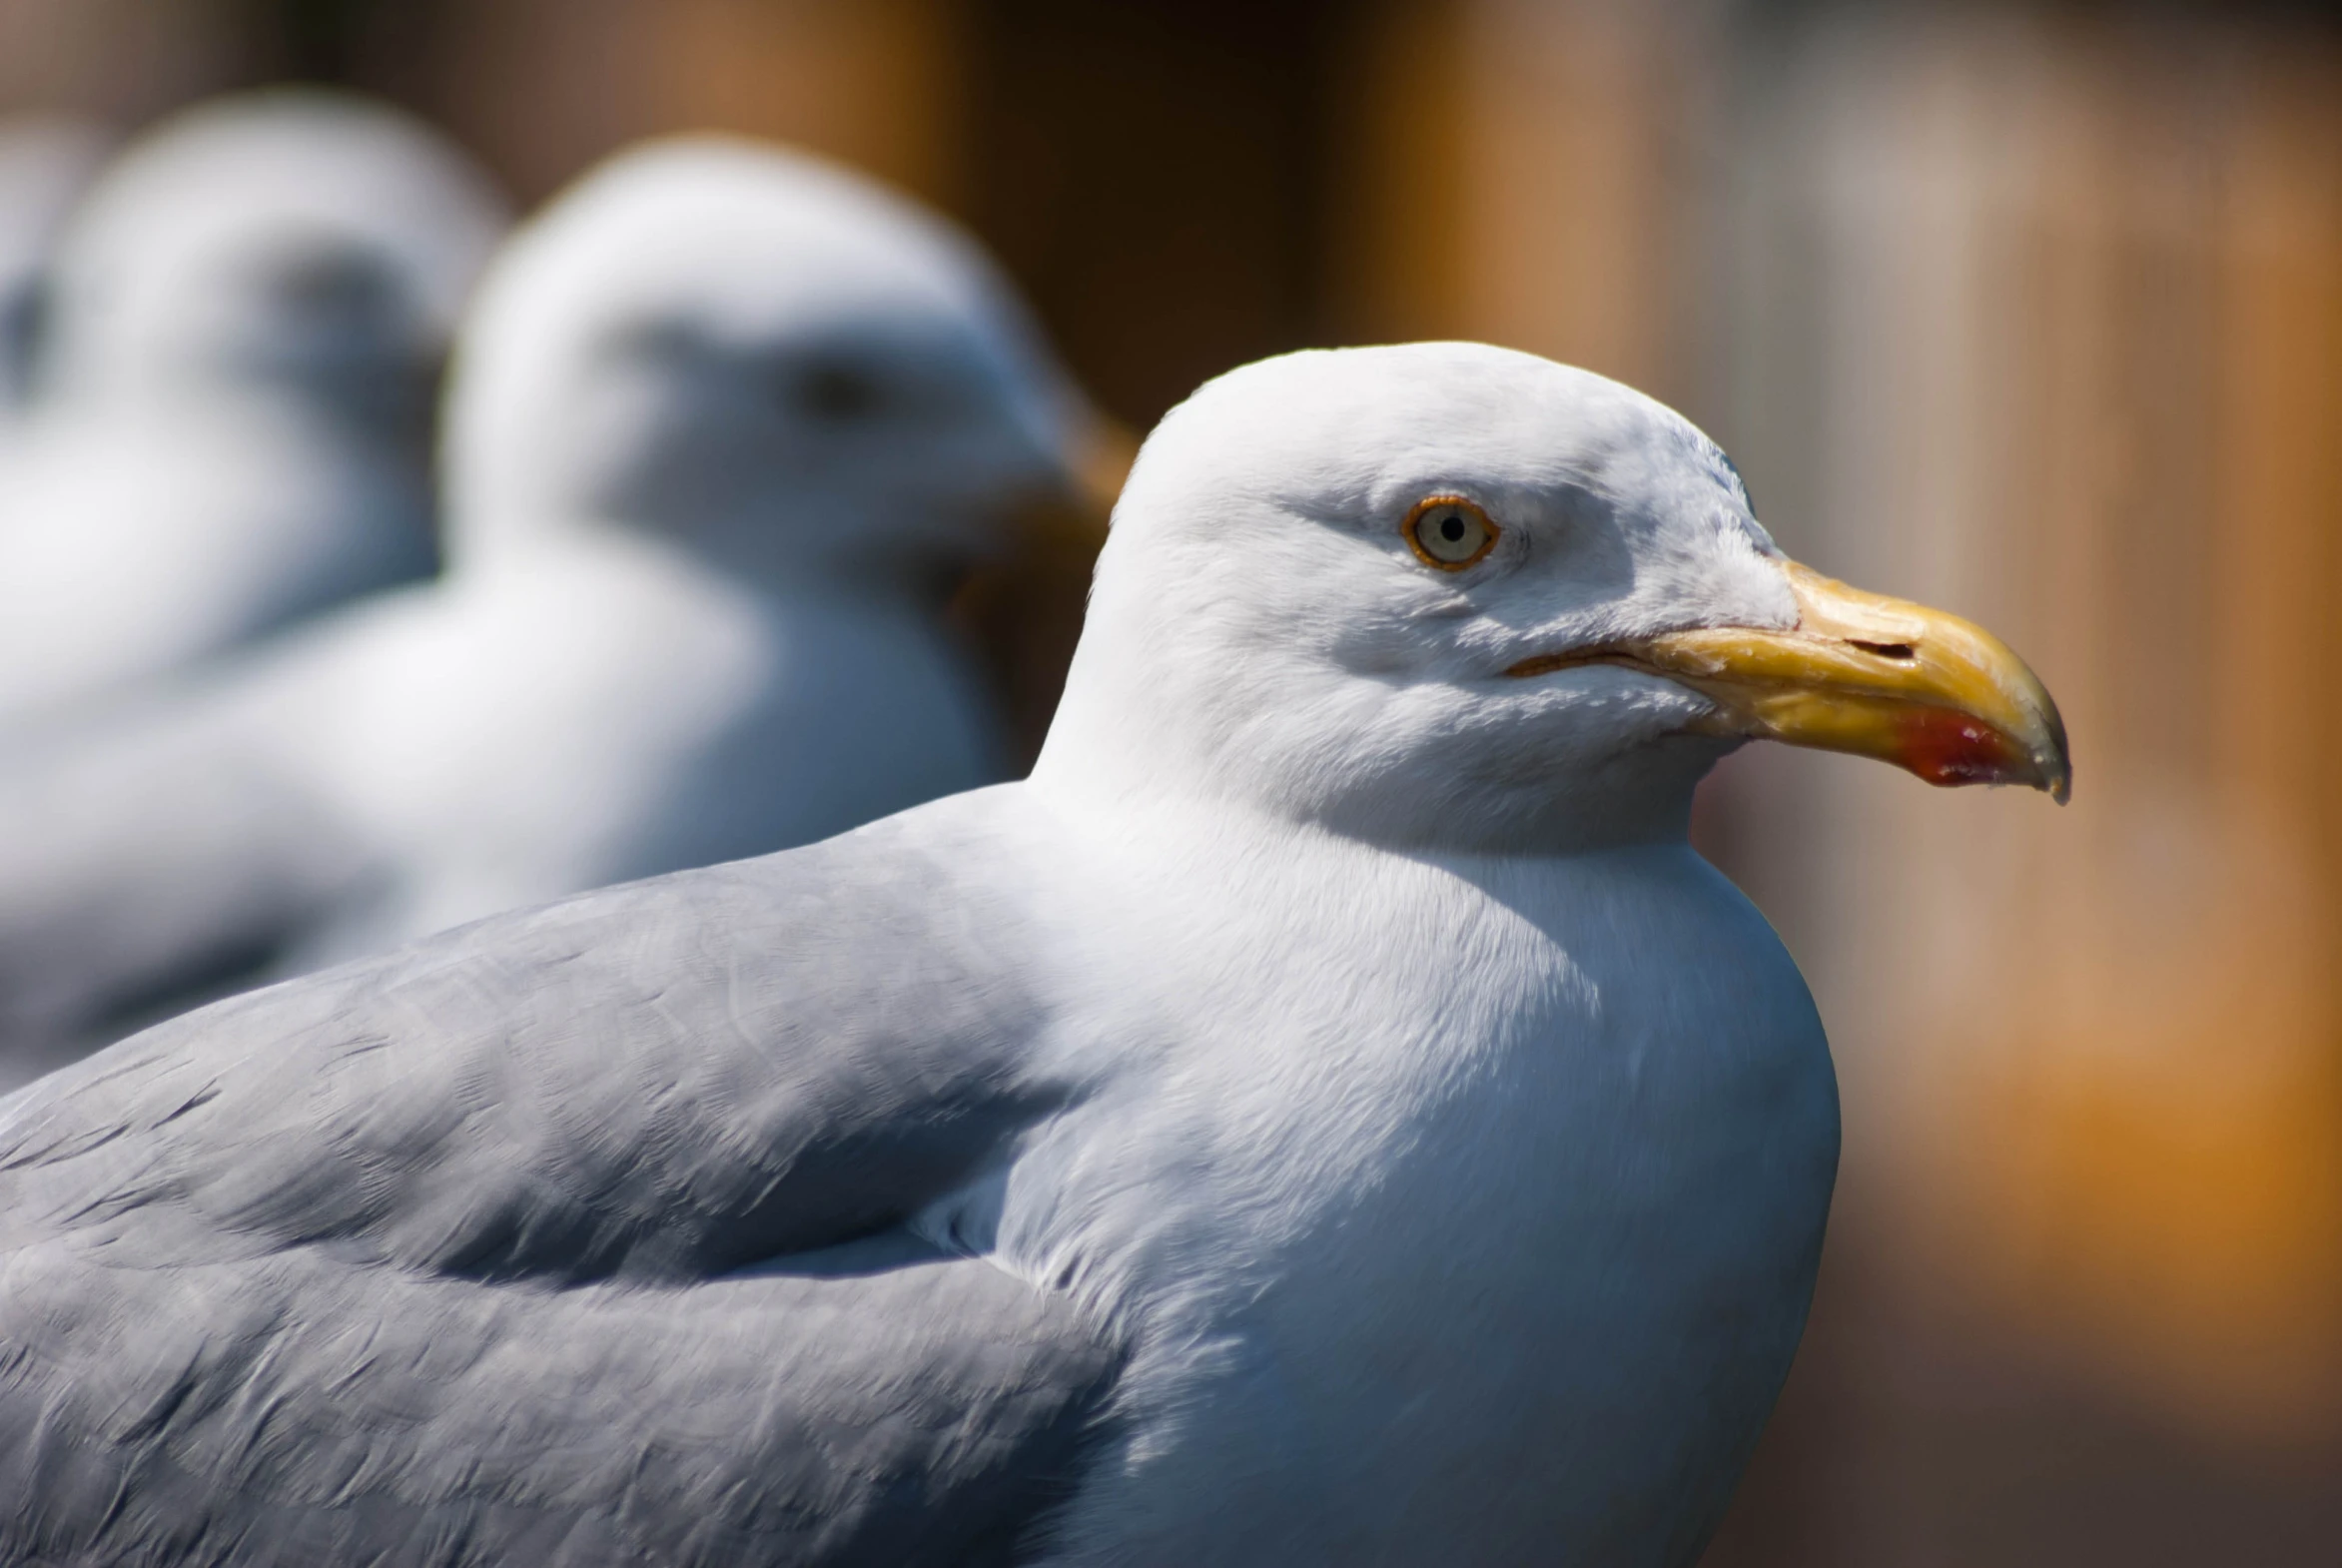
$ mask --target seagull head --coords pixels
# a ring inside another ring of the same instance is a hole
[[[61,238],[43,382],[63,397],[163,397],[176,403],[255,399],[416,431],[424,429],[433,384],[463,300],[505,223],[501,203],[455,147],[407,116],[354,97],[315,91],[280,90],[214,101],[163,123],[138,141],[100,177]]]
[[[626,528],[676,542],[755,578],[944,580],[988,547],[1001,514],[1076,485],[1095,420],[1043,348],[1023,309],[974,245],[941,221],[869,182],[800,154],[744,141],[698,136],[648,144],[596,170],[525,229],[493,269],[459,346],[445,441],[458,556],[589,528]]]
[[[2062,728],[2050,696],[2019,658],[1980,628],[1941,611],[1848,588],[1786,558],[1756,519],[1740,477],[1721,449],[1679,414],[1616,382],[1524,354],[1464,343],[1297,353],[1223,375],[1167,416],[1140,451],[1098,568],[1091,615],[1035,780],[1131,795],[1168,788],[1222,796],[1377,842],[1430,849],[1536,850],[1681,837],[1698,777],[1733,746],[1758,737],[1885,759],[1938,784],[2020,783],[2064,797],[2070,774]]]

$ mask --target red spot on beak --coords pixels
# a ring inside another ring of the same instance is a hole
[[[2014,782],[2029,775],[2029,761],[2005,736],[1977,719],[1947,708],[1921,706],[1899,716],[1899,763],[1929,783],[1942,786]]]

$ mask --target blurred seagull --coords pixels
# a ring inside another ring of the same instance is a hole
[[[594,174],[516,237],[484,282],[458,351],[445,431],[451,563],[441,582],[354,608],[166,706],[79,735],[0,776],[0,1013],[20,1037],[66,1041],[268,955],[291,970],[613,881],[805,843],[1003,773],[992,714],[939,612],[958,574],[993,547],[1019,506],[1064,495],[1094,436],[1091,417],[984,257],[955,231],[859,179],[784,151],[689,139],[630,153]]]
[[[1766,922],[1685,843],[1693,784],[1732,745],[1755,735],[1889,759],[1936,781],[2067,786],[2064,743],[2050,699],[2015,655],[1965,621],[1828,581],[1777,552],[1722,453],[1676,414],[1602,378],[1486,347],[1440,345],[1294,355],[1210,383],[1150,437],[1119,507],[1065,700],[1031,780],[939,801],[812,848],[621,888],[485,923],[173,1021],[0,1104],[0,1553],[25,1561],[423,1564],[1691,1564],[1765,1420],[1802,1329],[1839,1148],[1833,1072],[1810,997]]]
[[[57,232],[95,173],[103,156],[104,138],[92,128],[64,121],[30,120],[0,123],[0,448],[4,448],[29,395],[41,320],[46,308],[47,276]]]
[[[350,97],[283,91],[215,102],[176,117],[142,139],[100,178],[60,240],[36,398],[0,472],[0,726],[21,727],[252,639],[352,596],[428,574],[435,560],[426,444],[433,383],[462,300],[504,223],[500,206],[459,152],[407,117]]]

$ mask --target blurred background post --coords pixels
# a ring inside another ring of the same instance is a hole
[[[0,110],[135,126],[211,92],[295,77],[384,94],[455,134],[528,204],[616,146],[657,131],[712,126],[790,140],[859,165],[966,220],[1018,277],[1077,373],[1114,414],[1143,427],[1204,376],[1303,344],[1459,335],[1513,345],[1617,375],[1679,405],[1731,448],[1783,545],[1832,573],[1961,610],[2005,632],[2064,701],[2081,773],[2069,812],[2004,795],[1936,800],[1903,776],[1775,750],[1729,763],[1703,801],[1703,840],[1779,924],[1813,981],[1840,1058],[1849,1139],[1836,1222],[1807,1348],[1713,1565],[2331,1563],[2342,1528],[2342,676],[2328,642],[2342,579],[2342,33],[2307,6],[1656,3],[1651,0],[0,0]],[[1078,572],[1033,595],[1011,697],[1036,740],[1080,605]]]

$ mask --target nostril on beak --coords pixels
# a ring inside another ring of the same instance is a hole
[[[1916,657],[1916,650],[1913,644],[1906,642],[1875,642],[1849,638],[1851,646],[1875,655],[1899,661],[1910,661]]]

